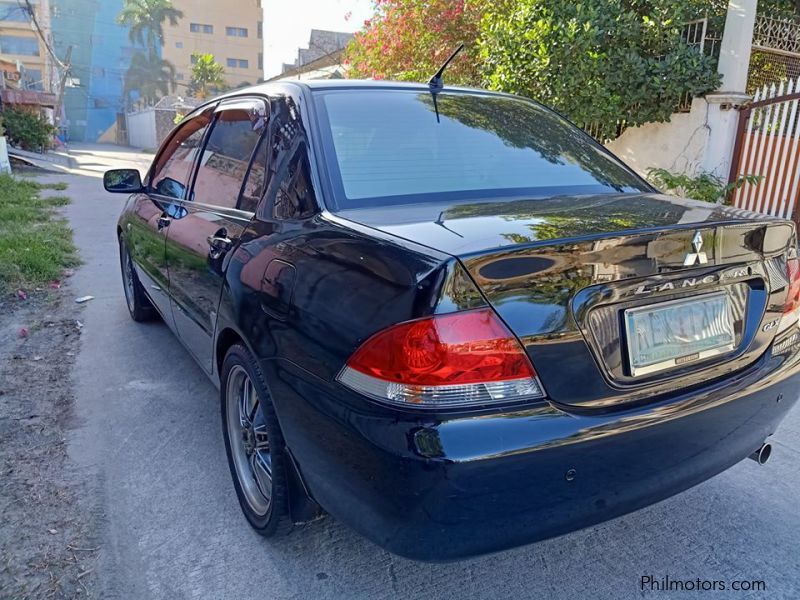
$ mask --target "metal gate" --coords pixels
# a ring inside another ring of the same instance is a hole
[[[758,184],[745,183],[732,193],[732,203],[739,208],[792,219],[797,223],[800,191],[800,110],[800,79],[765,86],[756,93],[754,101],[740,112],[739,121],[730,175],[730,182],[738,181],[742,176],[760,176]]]

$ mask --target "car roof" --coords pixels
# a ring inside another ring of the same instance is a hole
[[[380,90],[407,90],[430,91],[428,83],[394,81],[388,80],[329,79],[331,80],[276,80],[233,90],[214,99],[216,100],[233,96],[251,93],[267,94],[288,87],[292,87],[302,90],[314,91],[323,90],[367,89]],[[443,92],[465,92],[507,96],[508,95],[483,89],[458,86],[444,86]]]

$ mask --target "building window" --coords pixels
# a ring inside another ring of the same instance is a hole
[[[183,48],[183,43],[182,41],[179,41],[175,42],[175,47],[181,49],[179,48]]]
[[[190,23],[190,32],[196,33],[200,33],[200,32],[208,34],[213,34],[213,25],[205,24],[194,23]]]
[[[17,22],[26,23],[30,21],[30,17],[25,9],[19,3],[3,1],[0,4],[0,21]]]
[[[248,32],[247,28],[231,27],[226,27],[226,35],[234,37],[241,37],[245,38],[248,37]]]
[[[258,39],[262,39],[263,37],[263,22],[258,20],[257,25],[257,35]]]
[[[38,40],[34,37],[27,37],[11,35],[0,35],[0,53],[7,54],[17,55],[36,56],[40,56]]]
[[[249,66],[249,61],[245,59],[227,58],[226,62],[226,66],[230,68],[234,68],[247,69]]]
[[[41,70],[37,69],[24,68],[23,79],[23,88],[32,90],[43,91],[43,76]]]
[[[194,54],[192,54],[190,60],[191,60],[191,64],[194,65],[196,64],[198,60],[198,56]]]
[[[184,74],[182,73],[177,73],[176,76],[176,80],[181,81],[185,80],[184,79]]]
[[[258,68],[259,70],[263,70],[263,54],[264,53],[260,52],[258,54]]]

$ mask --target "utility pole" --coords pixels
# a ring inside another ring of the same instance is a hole
[[[64,67],[60,80],[56,106],[56,120],[57,126],[60,131],[62,124],[62,119],[64,99],[66,83],[70,71],[71,57],[73,46],[71,45],[67,47],[63,63]]]

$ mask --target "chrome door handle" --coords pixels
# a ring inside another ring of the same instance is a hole
[[[207,239],[208,243],[212,250],[219,252],[227,252],[231,248],[233,243],[232,240],[227,237],[220,235],[210,235]]]

